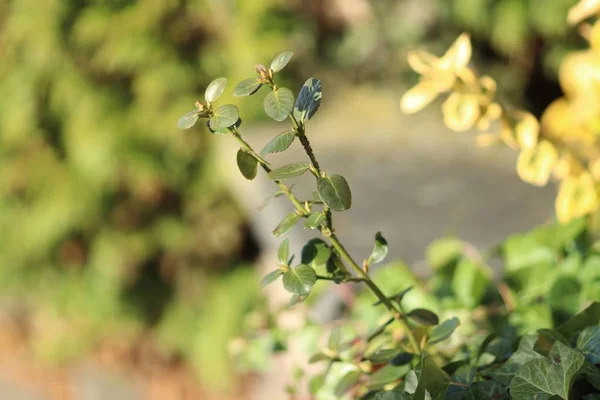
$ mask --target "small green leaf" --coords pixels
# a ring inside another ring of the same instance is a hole
[[[454,317],[445,321],[434,329],[429,337],[427,342],[431,345],[440,342],[449,338],[456,329],[460,324],[459,318]]]
[[[319,352],[314,354],[309,358],[308,363],[310,364],[326,360],[330,360],[330,356],[322,352]]]
[[[510,383],[510,396],[516,400],[522,400],[536,398],[549,398],[550,396],[557,395],[564,399],[568,399],[572,381],[579,372],[585,361],[585,357],[577,351],[558,341],[554,345],[548,357],[544,359],[534,360],[528,362],[521,366]]]
[[[233,125],[238,121],[239,117],[239,113],[238,108],[234,105],[224,105],[215,110],[213,116],[210,120],[210,128],[215,131],[227,128]]]
[[[330,258],[332,253],[330,247],[321,239],[316,238],[309,241],[303,248],[301,254],[301,260],[302,264],[310,265],[315,268],[326,264]]]
[[[565,313],[569,315],[573,315],[580,309],[582,297],[582,286],[578,279],[566,276],[562,276],[557,279],[552,286],[548,295],[548,302],[553,311],[557,311]]]
[[[281,264],[286,265],[287,265],[289,257],[289,239],[286,238],[286,239],[282,241],[279,247],[278,252],[278,259]]]
[[[289,62],[293,56],[293,52],[284,52],[275,57],[271,63],[270,68],[274,73],[281,71]]]
[[[388,244],[385,238],[381,234],[380,232],[377,232],[375,236],[375,245],[373,250],[371,254],[368,259],[368,264],[371,265],[379,263],[384,260],[388,253]]]
[[[219,78],[214,80],[210,83],[206,89],[205,94],[205,100],[210,103],[214,102],[216,100],[221,96],[225,89],[227,84],[227,78]]]
[[[439,320],[438,316],[434,313],[430,311],[425,309],[417,308],[408,313],[407,316],[422,325],[429,326],[433,326],[438,324]]]
[[[181,129],[188,129],[195,125],[199,118],[200,114],[199,110],[194,110],[187,113],[178,120],[177,127]]]
[[[305,228],[313,229],[318,229],[325,218],[325,215],[321,212],[315,212],[311,214],[310,214],[306,221],[304,225]]]
[[[364,357],[375,364],[386,363],[395,358],[398,353],[398,349],[381,349],[376,351],[370,355]]]
[[[367,388],[371,390],[377,390],[381,389],[386,385],[393,382],[398,380],[404,376],[408,372],[410,368],[408,365],[400,366],[396,366],[388,364],[371,375],[367,384]]]
[[[304,264],[300,264],[284,273],[283,278],[283,284],[285,289],[291,293],[300,296],[307,296],[312,289],[317,279],[316,274],[312,267]]]
[[[350,388],[357,384],[359,380],[361,375],[360,371],[356,370],[349,372],[341,378],[335,388],[334,392],[337,398],[342,398]]]
[[[258,163],[256,159],[250,154],[242,149],[240,149],[237,154],[237,164],[239,169],[244,177],[249,180],[253,180],[257,174]]]
[[[473,308],[479,304],[490,282],[489,273],[483,266],[464,256],[458,263],[452,277],[451,287],[457,299],[466,307]]]
[[[265,98],[264,103],[264,108],[267,115],[277,121],[280,122],[284,121],[291,113],[294,105],[294,95],[288,88],[279,88],[275,91],[271,91]]]
[[[319,108],[322,100],[322,85],[320,80],[315,78],[309,78],[303,86],[298,96],[294,109],[294,114],[296,118],[303,122],[312,118]]]
[[[352,203],[352,197],[349,185],[343,176],[339,175],[333,175],[328,177],[318,179],[317,184],[317,190],[322,201],[333,211],[343,211],[349,209]]]
[[[293,178],[298,177],[302,175],[309,170],[310,166],[310,162],[298,162],[281,167],[271,171],[268,175],[271,179],[279,181]]]
[[[413,286],[409,286],[396,294],[392,296],[389,296],[388,299],[396,301],[398,303],[400,303],[402,299],[407,293],[413,289]],[[380,300],[372,304],[375,306],[382,304],[381,300]]]
[[[260,89],[262,85],[257,78],[252,78],[239,82],[234,89],[233,94],[236,98],[237,97],[249,96],[254,94]]]
[[[266,144],[264,148],[260,151],[261,157],[271,153],[278,153],[288,149],[293,142],[296,137],[296,133],[292,130],[288,130],[278,135]]]
[[[287,305],[287,308],[291,308],[300,303],[304,302],[304,301],[306,298],[306,296],[302,296],[294,294],[291,298]]]
[[[589,362],[593,364],[600,364],[600,326],[594,326],[586,328],[582,331],[577,340],[577,347],[584,355]]]
[[[419,365],[420,369],[418,385],[413,395],[413,400],[425,400],[427,397],[427,393],[429,393],[432,399],[443,399],[450,383],[450,378],[430,357],[426,357]]]
[[[264,276],[261,282],[261,287],[263,288],[265,287],[276,280],[282,275],[283,275],[283,271],[279,269],[278,269],[271,272]]]
[[[291,230],[301,217],[297,213],[293,212],[285,217],[272,232],[274,236],[278,237],[285,234]]]
[[[568,335],[575,332],[580,331],[590,326],[594,326],[600,324],[600,303],[594,302],[584,310],[580,312],[565,323],[556,329],[564,335]]]

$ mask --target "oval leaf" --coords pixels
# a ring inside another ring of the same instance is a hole
[[[210,127],[213,131],[217,131],[222,129],[227,128],[235,124],[239,119],[239,113],[238,108],[234,105],[223,105],[217,109],[214,113],[213,117],[209,120]]]
[[[407,316],[422,325],[429,326],[437,325],[439,322],[438,316],[434,313],[428,310],[419,308],[411,311]]]
[[[316,212],[311,214],[310,214],[306,221],[304,225],[305,228],[314,229],[318,229],[321,224],[325,218],[325,215],[321,212]]]
[[[380,262],[384,260],[388,253],[388,244],[385,238],[381,234],[380,232],[377,232],[375,236],[375,245],[373,250],[368,260],[369,265],[375,264]]]
[[[278,259],[281,264],[287,265],[289,257],[289,239],[285,239],[280,245],[278,251]]]
[[[227,84],[227,78],[218,78],[211,82],[206,89],[205,94],[205,100],[210,103],[214,102],[216,100],[221,96],[225,89]]]
[[[270,69],[274,72],[278,72],[282,70],[289,62],[293,56],[293,52],[284,52],[275,57],[272,62],[270,66]]]
[[[352,203],[352,198],[350,189],[348,184],[344,177],[340,175],[331,175],[333,176],[318,179],[317,185],[318,193],[322,201],[333,211],[343,211],[349,209]]]
[[[240,82],[234,89],[233,94],[236,98],[237,97],[249,96],[254,94],[260,89],[262,85],[257,78],[251,78]]]
[[[441,324],[436,327],[432,332],[427,342],[431,345],[442,341],[450,337],[451,335],[456,329],[460,324],[459,318],[454,317],[445,321]]]
[[[252,180],[256,177],[257,173],[258,163],[256,159],[250,154],[244,150],[240,149],[237,154],[237,164],[243,176],[248,180]]]
[[[309,170],[310,163],[306,162],[298,162],[300,163],[295,163],[284,166],[271,171],[268,175],[271,179],[276,180],[282,180],[289,179],[300,176]]]
[[[292,111],[294,106],[294,96],[290,89],[284,88],[280,88],[275,91],[270,92],[265,98],[264,103],[264,108],[267,115],[277,121],[280,122],[284,121]]]
[[[282,275],[283,275],[283,271],[279,269],[269,272],[266,276],[265,275],[261,281],[261,287],[263,288],[265,287],[276,280]]]
[[[178,120],[177,127],[181,129],[188,129],[195,125],[199,118],[199,112],[198,110],[194,110],[187,113]]]
[[[292,212],[281,221],[272,233],[277,237],[278,237],[286,233],[297,223],[301,216],[293,212]]]
[[[328,262],[332,254],[331,249],[323,240],[316,238],[311,240],[302,248],[301,255],[301,260],[302,264],[306,264],[315,267],[315,268],[319,266],[324,265]]]
[[[305,296],[309,294],[313,287],[317,279],[316,274],[312,267],[302,264],[301,264],[294,268],[290,268],[283,276],[283,284],[285,289],[291,293],[300,296]]]
[[[266,144],[264,148],[260,152],[261,156],[267,155],[265,154],[282,152],[291,146],[297,134],[292,130],[281,133]]]
[[[320,80],[315,78],[309,78],[302,87],[295,104],[294,111],[295,117],[302,121],[308,120],[312,118],[319,108],[322,100],[322,85]]]

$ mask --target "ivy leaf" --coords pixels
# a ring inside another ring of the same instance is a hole
[[[294,106],[294,96],[290,89],[284,88],[279,88],[276,90],[271,92],[265,97],[264,104],[264,108],[267,115],[278,122],[284,121],[292,111]]]
[[[293,211],[285,217],[272,232],[274,236],[278,237],[285,234],[285,233],[289,232],[298,221],[302,217]]]
[[[303,86],[298,96],[294,109],[294,116],[301,121],[310,120],[318,110],[320,106],[322,98],[322,85],[320,80],[316,78],[309,78]]]
[[[306,221],[304,225],[305,228],[314,229],[318,229],[321,224],[325,218],[325,215],[321,212],[315,212],[310,214]]]
[[[278,259],[281,264],[286,265],[287,265],[289,257],[289,239],[286,238],[286,239],[282,241],[278,249]]]
[[[316,274],[312,267],[304,264],[299,265],[290,269],[283,274],[283,284],[285,289],[291,293],[300,296],[307,296],[312,289],[317,279]]]
[[[321,239],[316,238],[309,241],[303,248],[301,254],[301,260],[302,264],[310,265],[316,268],[327,263],[330,258],[332,253],[330,247]]]
[[[368,264],[370,265],[379,263],[384,260],[388,253],[388,244],[385,238],[381,234],[380,232],[377,232],[375,236],[375,245],[373,250],[371,254],[368,259]]]
[[[459,262],[452,277],[451,287],[458,300],[467,307],[472,308],[479,304],[490,282],[489,275],[482,265],[480,265],[468,258],[464,257]]]
[[[210,83],[206,89],[205,94],[205,100],[210,103],[214,102],[216,100],[221,96],[225,89],[228,82],[226,78],[217,78]]]
[[[438,324],[439,320],[438,316],[434,313],[430,311],[425,309],[417,308],[408,313],[407,316],[422,325],[429,326],[433,326]]]
[[[213,116],[210,120],[210,128],[214,131],[216,131],[227,128],[233,125],[238,121],[239,117],[239,113],[238,108],[234,105],[224,105],[215,110]]]
[[[240,171],[245,178],[249,180],[253,180],[257,175],[258,161],[250,154],[242,149],[237,152],[237,164]]]
[[[509,389],[512,397],[517,400],[522,400],[536,398],[539,396],[550,396],[557,395],[564,399],[568,399],[571,386],[573,379],[579,372],[585,361],[585,357],[577,351],[558,341],[554,345],[549,355],[546,359],[533,360],[526,363],[519,368],[511,382]]]
[[[292,130],[288,130],[278,135],[266,144],[264,148],[260,151],[260,155],[264,156],[270,153],[278,153],[288,149],[295,139],[297,134]]]
[[[275,57],[271,63],[270,68],[274,73],[281,71],[289,62],[293,56],[294,54],[291,52],[284,52]]]
[[[600,326],[595,326],[593,327],[589,327],[583,330],[577,339],[577,343],[576,347],[581,351],[589,362],[593,364],[600,364]]]
[[[343,176],[339,175],[334,175],[327,177],[319,178],[317,182],[317,187],[318,193],[322,201],[333,211],[343,211],[349,209],[352,203],[352,197],[349,185]]]
[[[194,110],[189,112],[184,115],[178,120],[177,127],[180,129],[188,129],[194,126],[197,121],[198,121],[200,114],[199,110]]]
[[[426,357],[420,364],[420,369],[418,385],[413,395],[413,400],[426,400],[428,392],[431,396],[431,399],[443,399],[451,379],[430,357]]]
[[[558,331],[564,335],[568,335],[575,332],[581,331],[586,328],[590,326],[600,325],[600,302],[594,302],[584,310],[574,316],[564,324],[557,328]]]
[[[284,180],[293,178],[298,177],[302,175],[309,170],[310,166],[310,162],[298,162],[281,167],[271,171],[268,175],[272,180]]]
[[[456,329],[460,324],[459,318],[454,317],[445,321],[434,329],[429,337],[427,342],[431,345],[440,342],[449,338]]]
[[[238,83],[234,89],[233,94],[235,97],[239,97],[250,96],[256,93],[262,86],[261,82],[256,78],[249,78]]]
[[[261,287],[263,288],[265,287],[276,280],[282,275],[283,275],[283,271],[281,269],[277,269],[265,275],[261,281]]]

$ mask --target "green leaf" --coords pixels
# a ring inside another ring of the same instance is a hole
[[[559,311],[571,315],[576,313],[580,308],[581,303],[582,287],[578,280],[572,277],[559,277],[554,283],[548,295],[548,301],[551,308],[555,311]]]
[[[459,262],[453,274],[451,286],[456,297],[465,307],[473,308],[480,304],[480,302],[490,282],[489,272],[484,267],[468,258],[464,257]]]
[[[261,157],[271,153],[278,153],[288,149],[295,139],[296,135],[295,131],[290,130],[282,133],[278,135],[266,144],[264,148],[260,151]]]
[[[595,326],[586,328],[582,331],[578,338],[576,347],[583,353],[586,358],[586,360],[593,364],[600,364],[600,326]]]
[[[299,220],[301,216],[294,212],[292,212],[285,217],[272,232],[274,236],[278,237],[290,231]]]
[[[227,128],[233,125],[238,121],[239,117],[239,113],[238,108],[234,105],[224,105],[220,107],[214,112],[213,116],[210,120],[210,128],[215,131]]]
[[[281,269],[277,269],[265,275],[261,281],[261,287],[263,288],[265,287],[276,280],[282,275],[283,275],[283,271]]]
[[[545,357],[549,354],[556,341],[560,341],[565,344],[568,344],[568,340],[559,332],[554,330],[548,329],[538,329],[538,337],[534,345],[533,350],[539,354]]]
[[[326,264],[330,258],[332,253],[330,247],[321,239],[316,238],[309,241],[303,248],[301,254],[301,263],[313,266],[315,268]]]
[[[349,372],[341,378],[335,388],[334,393],[336,396],[336,398],[340,398],[351,388],[358,383],[359,379],[361,375],[361,372],[357,370]]]
[[[454,317],[445,321],[441,324],[436,327],[431,333],[427,341],[431,345],[440,342],[449,338],[456,329],[460,324],[459,318]]]
[[[301,296],[305,296],[309,294],[313,287],[317,279],[316,274],[312,267],[304,264],[300,264],[294,268],[290,268],[283,276],[283,282],[284,288],[289,292]]]
[[[365,358],[375,364],[386,363],[395,358],[398,353],[398,349],[380,349],[370,354],[365,354]]]
[[[293,178],[298,177],[302,175],[309,170],[310,166],[310,162],[298,162],[281,167],[271,171],[268,175],[270,179],[279,181]]]
[[[419,382],[416,390],[413,395],[413,400],[426,400],[426,391],[430,394],[432,399],[443,399],[450,382],[450,377],[429,357],[425,357],[425,358],[420,365]]]
[[[412,395],[408,393],[404,392],[390,391],[381,391],[376,394],[374,400],[410,400],[412,399]]]
[[[205,100],[210,103],[214,102],[216,100],[221,96],[224,91],[226,87],[228,82],[226,78],[219,78],[214,80],[210,83],[206,89],[205,94]]]
[[[388,244],[385,238],[381,234],[380,232],[377,232],[375,236],[375,243],[374,248],[371,254],[368,259],[368,264],[371,265],[379,263],[384,260],[388,253]]]
[[[554,345],[548,357],[549,358],[530,361],[521,366],[512,380],[510,386],[511,397],[517,400],[522,400],[536,398],[542,398],[536,396],[550,396],[557,395],[564,399],[568,399],[572,381],[584,364],[585,357],[577,351],[557,341]]]
[[[286,238],[286,239],[282,241],[278,249],[278,259],[281,264],[286,265],[287,265],[289,258],[289,239]]]
[[[568,335],[572,333],[581,331],[586,328],[590,326],[594,326],[600,324],[600,303],[594,302],[584,310],[579,313],[573,317],[564,324],[557,328],[558,331],[564,335]]]
[[[339,175],[334,175],[327,177],[319,178],[317,182],[317,187],[318,193],[322,201],[333,211],[343,211],[349,209],[352,203],[352,197],[349,185],[343,176]]]
[[[308,363],[310,364],[326,360],[330,360],[331,357],[323,352],[319,352],[314,354],[309,358]]]
[[[538,337],[537,335],[526,335],[521,338],[517,351],[501,366],[493,369],[488,373],[493,379],[507,386],[509,385],[516,371],[524,364],[533,360],[541,359],[544,358],[533,349]]]
[[[325,218],[325,215],[321,212],[315,212],[310,214],[306,221],[304,225],[305,228],[314,229],[318,229]]]
[[[189,112],[184,115],[178,120],[177,127],[180,129],[188,129],[194,126],[197,121],[198,121],[200,114],[199,110],[194,110]]]
[[[405,288],[396,294],[392,296],[389,296],[388,299],[396,301],[398,303],[400,303],[402,299],[407,293],[413,289],[413,285]],[[382,303],[381,300],[377,301],[378,302],[373,303],[373,306],[376,306]]]
[[[386,385],[400,379],[409,371],[410,367],[407,365],[400,366],[396,366],[388,364],[371,375],[367,383],[367,388],[370,390],[377,390],[381,389]]]
[[[430,311],[425,309],[417,308],[408,313],[407,316],[422,325],[429,326],[433,326],[438,324],[439,320],[438,316],[434,313]]]
[[[240,171],[245,178],[249,180],[253,180],[257,175],[258,161],[250,154],[242,149],[237,152],[237,164]]]
[[[328,341],[327,347],[331,350],[335,352],[336,351],[340,348],[340,346],[342,338],[342,332],[340,326],[336,326],[332,328],[332,329],[329,336]]]
[[[260,89],[262,85],[260,81],[256,78],[250,78],[245,80],[238,83],[234,89],[233,94],[236,98],[237,97],[249,96],[254,94]]]
[[[287,305],[287,308],[291,308],[298,304],[303,302],[306,298],[306,296],[302,296],[294,294],[291,298]]]
[[[294,96],[290,89],[284,88],[279,88],[275,91],[271,91],[265,98],[264,103],[264,108],[267,115],[278,122],[284,121],[291,113],[294,105]]]
[[[289,62],[293,56],[294,54],[291,52],[284,52],[275,57],[271,63],[270,68],[274,73],[281,71]]]
[[[309,78],[303,86],[298,96],[294,109],[294,116],[301,121],[310,120],[318,110],[320,106],[322,98],[322,85],[320,80],[315,78]]]
[[[435,270],[440,270],[456,264],[456,262],[460,259],[465,244],[460,239],[449,237],[447,238],[442,238],[434,241],[427,247],[426,256],[428,264]]]

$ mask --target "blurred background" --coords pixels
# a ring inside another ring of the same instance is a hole
[[[0,0],[0,390],[11,399],[208,399],[243,398],[256,376],[238,374],[228,355],[228,344],[249,311],[264,306],[258,263],[266,242],[257,236],[252,209],[244,205],[227,172],[215,138],[202,127],[183,132],[174,127],[179,116],[191,109],[211,79],[225,75],[232,84],[253,75],[253,64],[267,63],[281,51],[293,51],[296,57],[282,75],[282,83],[296,91],[310,75],[324,79],[325,107],[315,120],[345,117],[349,110],[326,103],[365,107],[364,121],[380,118],[375,109],[386,109],[397,117],[397,99],[418,77],[407,68],[406,51],[419,47],[440,55],[463,30],[473,35],[475,68],[497,78],[503,101],[528,108],[538,115],[561,92],[556,79],[560,60],[567,51],[585,46],[577,33],[566,25],[567,10],[576,0]],[[443,129],[439,109],[403,121],[379,119],[380,126],[365,125],[363,132],[339,132],[353,137],[403,131],[420,143],[420,163],[437,158],[440,148],[464,137]],[[515,176],[513,183],[539,223],[552,215],[552,192],[524,188]],[[240,101],[227,94],[224,99],[239,105],[251,142],[263,132],[262,98]],[[460,164],[453,176],[493,192],[495,176],[514,176],[512,160],[494,167],[491,179],[469,177],[470,163]],[[432,190],[442,190],[448,179],[439,179],[413,204],[430,239],[448,232],[427,228],[441,217],[423,206]],[[386,158],[386,169],[365,177],[364,182],[383,182],[385,171],[398,171],[386,181],[411,177],[417,165]],[[345,147],[346,154],[358,154],[365,144],[355,140]],[[474,144],[458,147],[450,161],[469,159],[463,150]],[[331,163],[344,169],[347,159],[335,156],[333,139]],[[528,226],[504,224],[502,234]],[[370,166],[382,160],[374,147]],[[422,252],[420,244],[410,245],[406,251]],[[458,206],[470,193],[459,190]],[[373,226],[387,218],[376,213]],[[354,238],[346,233],[351,248]],[[441,175],[441,169],[426,172]]]

